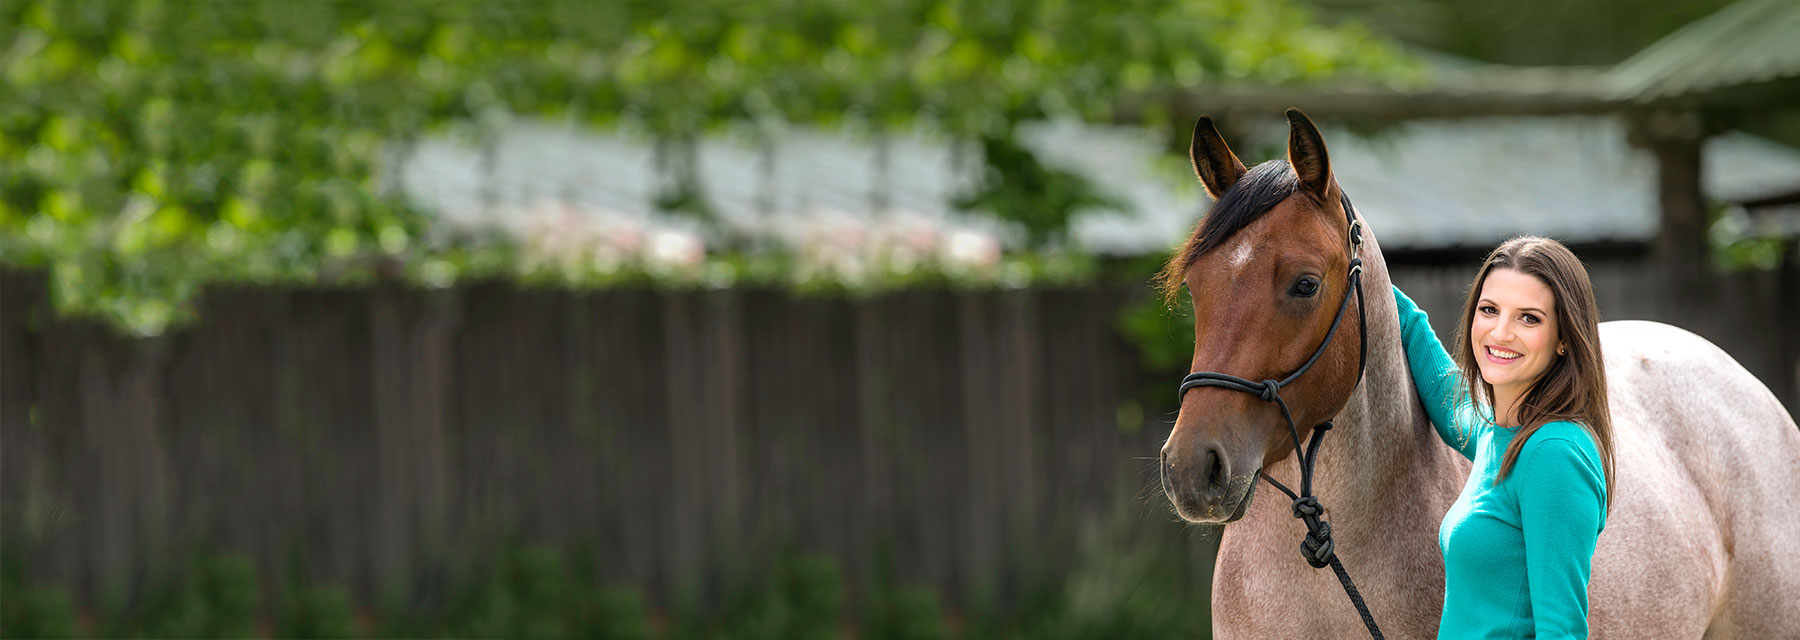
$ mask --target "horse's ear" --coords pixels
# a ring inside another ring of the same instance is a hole
[[[1329,203],[1336,199],[1337,188],[1331,171],[1325,143],[1316,126],[1298,109],[1290,108],[1285,112],[1290,125],[1288,159],[1302,189],[1322,203]]]
[[[1247,170],[1230,149],[1208,116],[1201,116],[1195,125],[1190,148],[1190,158],[1196,174],[1213,200],[1221,198],[1228,189],[1240,179]]]

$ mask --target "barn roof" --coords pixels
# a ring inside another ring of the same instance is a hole
[[[1740,0],[1659,40],[1609,71],[1608,81],[1617,97],[1639,102],[1701,95],[1780,82],[1800,81],[1800,48],[1794,40],[1800,32],[1800,3],[1789,0]],[[1800,84],[1787,87],[1789,96]]]
[[[1659,219],[1654,159],[1627,143],[1622,121],[1604,116],[1412,120],[1371,135],[1324,127],[1337,177],[1389,248],[1424,250],[1489,246],[1510,235],[1529,232],[1576,243],[1638,243],[1653,238]],[[981,168],[976,149],[925,133],[891,136],[885,164],[879,163],[876,143],[859,135],[798,130],[779,138],[770,150],[730,136],[704,140],[698,152],[700,184],[721,225],[738,235],[780,237],[819,211],[874,220],[897,210],[937,218],[967,217],[951,204]],[[569,203],[578,209],[653,216],[657,187],[663,181],[650,142],[619,134],[524,123],[501,132],[491,154],[451,139],[423,140],[399,167],[398,183],[409,197],[453,227],[519,232],[525,223],[517,213],[547,199]],[[1023,126],[1020,138],[1046,162],[1078,173],[1111,193],[1119,206],[1087,211],[1073,222],[1072,236],[1079,245],[1106,254],[1161,253],[1185,236],[1207,204],[1184,161],[1162,153],[1163,143],[1143,129],[1059,121]],[[1800,151],[1738,132],[1707,140],[1703,184],[1711,200],[1740,202],[1800,185]],[[1286,128],[1273,125],[1234,144],[1248,164],[1280,154]]]

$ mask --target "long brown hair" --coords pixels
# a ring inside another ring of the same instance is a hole
[[[1584,266],[1566,246],[1552,239],[1533,236],[1511,238],[1494,249],[1485,260],[1469,290],[1457,332],[1455,359],[1467,383],[1467,394],[1493,407],[1493,387],[1482,379],[1473,354],[1471,328],[1485,280],[1495,269],[1512,269],[1535,278],[1545,284],[1553,295],[1559,338],[1566,347],[1567,354],[1556,357],[1520,399],[1517,414],[1522,429],[1511,442],[1505,454],[1497,480],[1507,477],[1523,446],[1541,425],[1562,419],[1587,426],[1594,438],[1603,462],[1608,508],[1611,502],[1614,472],[1613,443],[1605,373],[1598,333],[1598,310],[1589,276]]]

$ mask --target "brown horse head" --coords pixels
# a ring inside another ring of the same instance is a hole
[[[1290,132],[1287,161],[1272,160],[1246,170],[1206,116],[1196,124],[1190,153],[1195,171],[1216,204],[1163,271],[1163,285],[1172,297],[1184,287],[1190,294],[1195,320],[1195,349],[1190,370],[1223,373],[1254,381],[1281,380],[1302,366],[1324,341],[1349,284],[1349,224],[1320,132],[1303,113],[1289,109]],[[1181,518],[1194,522],[1225,523],[1242,518],[1249,508],[1260,470],[1291,455],[1295,446],[1279,406],[1256,395],[1217,387],[1196,387],[1184,393],[1175,425],[1160,454],[1163,488]],[[1281,389],[1301,439],[1344,407],[1357,382],[1360,320],[1350,308],[1333,342],[1307,372]]]

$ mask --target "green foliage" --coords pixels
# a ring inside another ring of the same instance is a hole
[[[284,596],[276,616],[275,635],[282,638],[297,638],[338,639],[358,637],[355,612],[350,593],[346,587],[331,585],[298,585]]]
[[[1726,272],[1773,270],[1781,267],[1786,244],[1782,234],[1777,230],[1759,227],[1754,217],[1743,209],[1715,204],[1708,209],[1709,221],[1707,239],[1714,266]]]
[[[835,561],[827,556],[798,554],[790,551],[780,554],[764,574],[738,584],[727,596],[723,605],[712,615],[690,613],[670,633],[670,637],[687,639],[802,640],[825,640],[842,637],[848,595]]]
[[[1117,330],[1139,350],[1139,362],[1148,370],[1158,372],[1180,370],[1188,364],[1194,353],[1194,338],[1192,309],[1186,294],[1182,294],[1171,308],[1159,293],[1147,288],[1136,300],[1122,309],[1117,322]]]
[[[0,606],[0,625],[4,627],[6,637],[51,639],[77,637],[77,622],[74,605],[68,589],[61,587],[34,587],[7,590],[8,596]]]
[[[1210,632],[1210,569],[1218,538],[1213,529],[1202,529],[1197,537],[1193,530],[1154,516],[1162,503],[1159,495],[1149,503],[1121,495],[1107,517],[1083,525],[1070,573],[1038,586],[1008,610],[977,612],[960,635],[965,638],[1075,640],[1089,638],[1206,638]]]
[[[542,616],[545,609],[554,611],[565,604],[568,591],[568,574],[559,561],[555,550],[542,547],[512,549],[502,555],[491,569],[488,578],[454,597],[446,610],[448,627],[473,636],[486,637],[536,637],[567,638],[567,626],[561,616]]]
[[[879,588],[872,594],[868,617],[862,629],[864,636],[872,640],[943,640],[953,637],[946,622],[943,606],[936,591],[922,585],[887,585]]]
[[[199,589],[204,600],[209,603],[209,620],[202,635],[206,637],[239,638],[253,636],[256,631],[256,615],[260,611],[261,589],[253,562],[247,555],[239,553],[205,555],[200,562],[202,570],[199,576]]]
[[[185,566],[169,567],[136,589],[134,598],[123,597],[130,589],[114,589],[112,598],[102,605],[101,618],[97,634],[102,637],[158,637],[237,638],[256,635],[256,617],[261,610],[261,587],[252,561],[245,554],[234,552],[196,552],[189,556]]]
[[[713,607],[681,607],[665,618],[655,620],[640,588],[597,583],[589,553],[544,546],[511,546],[458,584],[443,584],[450,598],[425,608],[390,600],[364,625],[349,588],[307,579],[290,566],[279,596],[270,604],[271,627],[260,630],[254,622],[263,611],[255,566],[240,554],[197,554],[185,578],[161,582],[134,608],[103,612],[96,629],[82,629],[67,589],[26,586],[16,563],[7,563],[3,586],[10,596],[0,601],[0,622],[9,637],[96,637],[297,638],[439,637],[577,638],[603,640],[766,638],[820,640],[853,637],[875,640],[1143,638],[1205,638],[1209,622],[1205,601],[1215,535],[1194,538],[1190,530],[1151,515],[1142,501],[1122,495],[1114,512],[1076,533],[1077,545],[1068,573],[1044,580],[1010,604],[958,609],[933,587],[896,581],[891,554],[878,562],[875,578],[853,598],[835,559],[814,553],[782,552],[733,582]]]
[[[1081,175],[1043,165],[1030,151],[1021,146],[1009,135],[1001,136],[982,136],[981,141],[984,157],[988,165],[985,176],[976,192],[956,203],[959,207],[997,212],[1004,218],[1024,226],[1030,246],[1044,246],[1061,239],[1072,215],[1087,207],[1117,206],[1115,199],[1108,196]]]
[[[1753,236],[1739,239],[1713,246],[1715,265],[1721,269],[1730,272],[1762,270],[1774,270],[1781,265],[1784,242],[1779,236]]]
[[[1089,281],[1105,269],[1100,260],[1088,255],[1064,251],[1022,252],[1000,256],[994,264],[964,267],[926,263],[901,267],[875,260],[855,276],[799,266],[793,256],[744,253],[708,254],[703,263],[687,270],[661,273],[640,268],[602,270],[587,261],[525,261],[488,274],[546,287],[586,288],[653,287],[666,289],[721,288],[736,286],[763,286],[786,287],[806,294],[864,296],[901,288],[928,287],[979,289],[995,287],[1018,288],[1033,285],[1070,285]]]
[[[647,613],[649,610],[641,590],[634,587],[612,586],[594,588],[583,591],[576,602],[573,610],[577,613],[572,623],[573,637],[599,640],[639,640],[653,637],[653,627]]]
[[[685,2],[678,11],[652,1],[521,3],[463,2],[236,2],[197,4],[151,0],[23,0],[0,4],[0,140],[0,263],[47,269],[58,310],[101,317],[134,334],[152,334],[194,317],[193,298],[208,282],[359,282],[401,271],[438,286],[494,265],[430,230],[430,220],[393,198],[379,171],[387,154],[433,131],[480,128],[505,112],[627,129],[679,144],[720,125],[790,122],[878,129],[927,120],[961,136],[989,141],[1003,164],[984,204],[1047,239],[1084,197],[1078,188],[1032,196],[1033,185],[1053,176],[1005,153],[1014,121],[1048,114],[1106,119],[1119,102],[1161,88],[1227,81],[1304,82],[1344,73],[1388,74],[1407,67],[1398,53],[1357,25],[1319,26],[1303,4],[1145,0],[1099,4],[1047,0],[843,2]],[[669,192],[665,207],[704,210],[689,184]]]
[[[1113,515],[1084,533],[1073,573],[1064,580],[1052,625],[1031,637],[1058,638],[1205,638],[1210,632],[1211,622],[1209,605],[1212,556],[1219,539],[1215,529],[1203,529],[1200,536],[1189,535],[1193,530],[1145,512],[1145,503],[1127,499],[1116,500]],[[1160,495],[1151,504],[1162,505]]]
[[[604,640],[632,640],[651,637],[652,627],[642,592],[633,587],[596,584],[588,554],[578,553],[573,564],[559,548],[538,545],[509,548],[471,583],[455,588],[449,602],[438,611],[407,611],[392,607],[385,609],[384,635],[543,638],[576,638]],[[395,618],[407,618],[407,625],[395,624]]]
[[[873,574],[866,589],[867,594],[858,605],[859,626],[860,636],[874,640],[942,640],[952,637],[943,606],[936,591],[929,586],[901,583],[896,576],[896,560],[890,545],[881,544],[874,554]]]
[[[29,586],[25,579],[24,559],[20,554],[10,551],[0,554],[0,628],[5,637],[22,638],[72,638],[78,635],[76,611],[69,589],[58,586]]]

